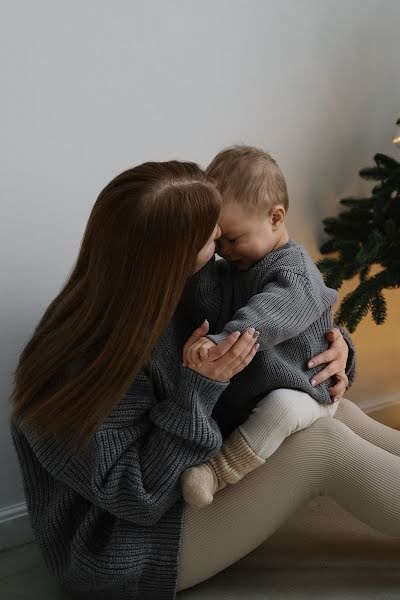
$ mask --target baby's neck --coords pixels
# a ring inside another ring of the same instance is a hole
[[[289,235],[287,230],[286,227],[283,227],[278,236],[276,242],[271,250],[271,252],[276,250],[285,245],[289,240]]]

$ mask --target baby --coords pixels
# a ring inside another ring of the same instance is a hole
[[[230,381],[241,389],[240,397],[261,399],[246,420],[227,437],[219,453],[207,463],[194,466],[183,473],[181,479],[182,495],[190,505],[200,507],[211,503],[216,492],[237,481],[263,463],[289,435],[306,427],[322,416],[333,416],[337,409],[339,397],[331,398],[333,379],[315,387],[311,376],[318,371],[307,361],[329,347],[324,335],[333,325],[332,308],[337,299],[337,292],[325,285],[322,276],[303,246],[290,239],[285,222],[288,205],[288,197],[285,179],[275,160],[267,153],[257,148],[242,146],[236,146],[220,151],[206,170],[221,192],[223,202],[219,222],[221,236],[217,241],[217,253],[226,260],[211,260],[193,277],[191,302],[206,314],[213,331],[194,344],[182,362],[186,366],[198,363],[208,355],[208,349],[234,332],[253,327],[259,332],[257,353],[248,366]],[[354,375],[354,363],[348,373],[350,381]],[[276,410],[271,411],[271,403],[276,404]],[[271,414],[276,415],[276,422],[272,422]]]

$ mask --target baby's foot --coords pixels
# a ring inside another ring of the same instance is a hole
[[[183,496],[186,502],[191,506],[200,508],[212,503],[214,495],[218,489],[218,479],[213,469],[208,465],[204,463],[187,469],[181,476],[181,487]]]

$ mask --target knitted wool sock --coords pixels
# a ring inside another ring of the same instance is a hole
[[[238,429],[235,429],[225,441],[220,451],[206,463],[189,468],[181,475],[181,488],[184,499],[190,506],[199,508],[211,504],[214,495],[228,484],[233,484],[239,481],[248,473],[263,464],[265,460],[254,453]]]

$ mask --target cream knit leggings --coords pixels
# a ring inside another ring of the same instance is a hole
[[[201,509],[185,507],[177,591],[188,588],[209,578],[234,563],[257,547],[270,536],[292,515],[316,496],[329,496],[360,520],[388,536],[400,538],[400,432],[373,420],[351,401],[342,398],[334,416],[323,416],[304,429],[295,432],[284,440],[262,465],[234,485],[229,485],[217,493],[212,504]]]

